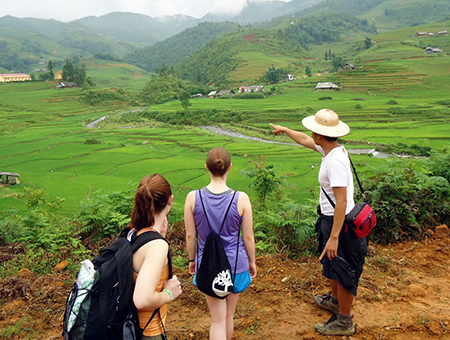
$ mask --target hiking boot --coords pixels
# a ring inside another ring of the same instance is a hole
[[[321,295],[316,295],[314,299],[317,305],[322,308],[332,312],[334,314],[336,314],[339,310],[339,305],[333,301],[331,292],[327,293],[329,294]]]
[[[323,323],[317,323],[315,326],[316,331],[323,335],[330,335],[349,336],[355,334],[355,328],[351,318],[343,318],[339,313],[334,315],[327,321]]]

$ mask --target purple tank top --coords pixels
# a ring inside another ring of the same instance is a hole
[[[238,241],[239,243],[239,252],[236,273],[237,274],[247,271],[249,269],[248,258],[244,242],[240,236],[240,226],[242,222],[242,216],[239,215],[237,204],[239,195],[237,191],[231,205],[220,236],[231,267],[232,272],[234,275]],[[202,188],[202,195],[204,206],[212,229],[217,235],[229,204],[233,196],[232,190],[219,194],[213,194],[206,188]],[[210,232],[200,199],[198,190],[197,189],[193,213],[198,232],[198,247],[196,259],[196,268],[201,261],[204,246],[206,239]]]

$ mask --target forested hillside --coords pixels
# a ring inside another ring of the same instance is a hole
[[[227,22],[221,23],[208,23],[204,22],[199,24],[195,27],[188,29],[176,35],[154,45],[137,50],[126,57],[126,61],[148,71],[154,71],[162,66],[171,67],[183,61],[183,59],[189,56],[209,42],[220,37],[229,32],[237,29],[239,25]]]
[[[291,15],[296,12],[299,12],[316,4],[323,2],[325,0],[293,0],[288,2],[281,1],[251,2],[247,2],[246,7],[241,12],[236,15],[228,16],[226,19],[232,22],[241,23],[253,23],[263,21],[267,21],[282,16]],[[201,19],[207,21],[223,21],[223,16],[209,13]]]
[[[413,1],[407,0],[328,0],[296,14],[303,16],[309,16],[323,14],[344,13],[361,17],[368,20],[370,23],[374,23],[381,29],[392,29],[410,26],[422,25],[444,19],[450,15],[450,8],[448,0],[438,0],[431,2],[427,0],[417,0]]]
[[[276,67],[281,67],[287,72],[304,72],[303,65],[300,60],[313,57],[310,52],[311,46],[341,42],[344,36],[350,33],[354,36],[359,36],[361,40],[367,35],[375,34],[377,29],[366,21],[347,15],[323,15],[316,17],[308,17],[297,20],[293,18],[274,23],[271,29],[241,29],[211,42],[191,56],[187,58],[177,67],[178,73],[181,77],[197,84],[235,85],[237,80],[255,81],[262,77],[273,63]],[[237,78],[233,77],[233,73],[238,73]]]
[[[152,44],[170,37],[185,29],[193,26],[197,24],[198,20],[192,17],[184,16],[179,16],[167,17],[163,19],[153,18],[145,15],[130,13],[115,12],[104,15],[100,17],[88,17],[74,21],[94,30],[97,33],[106,36],[111,37],[123,42]]]

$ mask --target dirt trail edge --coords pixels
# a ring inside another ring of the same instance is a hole
[[[320,264],[315,256],[306,256],[296,260],[285,259],[280,255],[261,256],[257,259],[258,275],[248,290],[242,294],[235,315],[235,339],[314,339],[407,340],[450,339],[450,239],[448,234],[436,234],[420,242],[407,242],[387,246],[371,245],[353,311],[357,333],[351,337],[323,337],[314,331],[314,324],[329,318],[331,314],[316,307],[313,301],[313,295],[327,292],[327,281],[322,277]],[[66,297],[73,281],[69,274],[64,272],[38,277],[29,271],[22,270],[17,277],[10,277],[0,281],[0,334],[9,339],[61,339],[62,316]],[[209,318],[205,299],[192,284],[186,268],[175,268],[175,274],[182,280],[183,292],[181,298],[169,305],[168,326],[168,339],[208,339]]]

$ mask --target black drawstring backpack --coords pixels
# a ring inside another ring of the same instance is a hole
[[[222,224],[217,235],[215,234],[211,227],[204,205],[201,193],[199,189],[199,195],[203,209],[210,231],[205,243],[203,251],[202,260],[200,264],[197,263],[197,275],[196,279],[197,287],[200,291],[210,296],[221,299],[225,299],[229,294],[234,292],[234,278],[236,274],[237,261],[239,249],[239,240],[238,240],[235,269],[233,277],[231,274],[231,267],[223,246],[220,235],[230,208],[235,196],[236,192],[234,192],[225,214]],[[239,238],[240,230],[239,228],[238,236]]]

